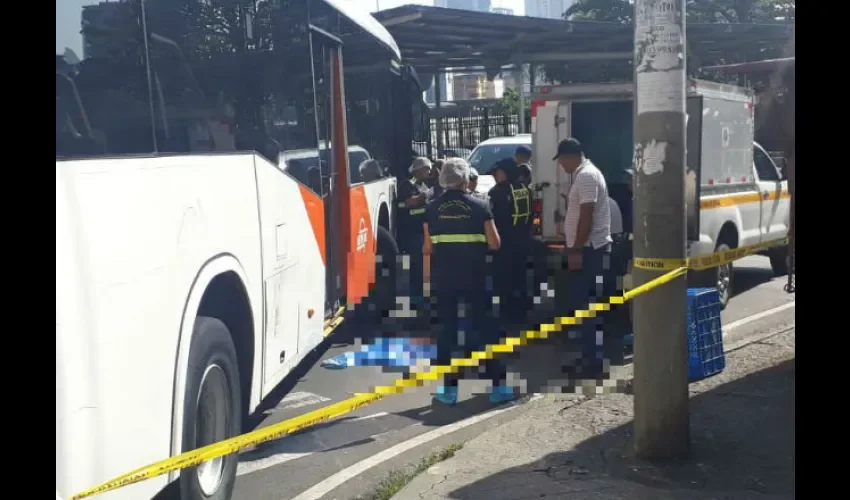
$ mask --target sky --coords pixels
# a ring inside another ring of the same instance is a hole
[[[403,5],[414,4],[434,6],[433,0],[357,0],[364,2],[372,2],[371,11],[375,11],[379,5],[380,10],[384,10],[397,7]],[[509,8],[513,10],[515,15],[524,15],[524,0],[491,0],[491,7]]]

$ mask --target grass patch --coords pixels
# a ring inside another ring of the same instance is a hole
[[[414,479],[418,475],[422,473],[435,464],[448,459],[454,456],[456,452],[462,448],[462,444],[452,444],[446,448],[437,452],[431,454],[423,459],[414,467],[402,470],[394,470],[383,480],[379,483],[372,494],[366,497],[369,500],[389,500],[397,493]]]

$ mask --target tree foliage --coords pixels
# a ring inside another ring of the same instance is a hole
[[[795,23],[795,0],[686,0],[686,22],[691,23]],[[544,72],[548,80],[564,83],[601,82],[629,81],[632,77],[632,61],[620,61],[555,63],[544,65]],[[634,0],[579,0],[564,13],[564,18],[579,21],[584,20],[633,24]],[[747,47],[742,47],[741,53],[731,53],[722,60],[708,60],[701,58],[702,65],[749,59],[745,53]],[[782,55],[783,47],[777,47],[776,54],[760,54],[760,58],[777,57]]]

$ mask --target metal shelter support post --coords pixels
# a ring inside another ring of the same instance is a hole
[[[437,71],[434,76],[435,102],[436,130],[436,144],[437,150],[434,154],[434,158],[441,158],[444,149],[443,124],[441,110],[441,97],[442,95],[443,71]]]
[[[635,0],[635,76],[636,92],[634,121],[636,186],[634,236],[634,258],[667,259],[674,266],[686,258],[685,148],[686,144],[685,4],[685,0]],[[688,397],[687,295],[687,278],[682,276],[667,284],[635,299],[634,310],[634,446],[636,454],[643,458],[672,458],[687,455],[690,447]],[[637,286],[664,274],[664,269],[636,269],[634,275]]]
[[[523,134],[527,132],[526,130],[525,119],[526,99],[524,90],[525,86],[525,64],[518,64],[518,88],[519,110],[518,125],[519,123],[519,133]]]

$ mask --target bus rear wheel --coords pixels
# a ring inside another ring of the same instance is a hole
[[[241,427],[241,398],[236,350],[227,326],[216,318],[198,317],[195,324],[189,355],[183,414],[183,453],[239,435]],[[182,470],[180,477],[180,500],[230,500],[235,483],[239,454],[232,454],[207,461],[195,467]]]

